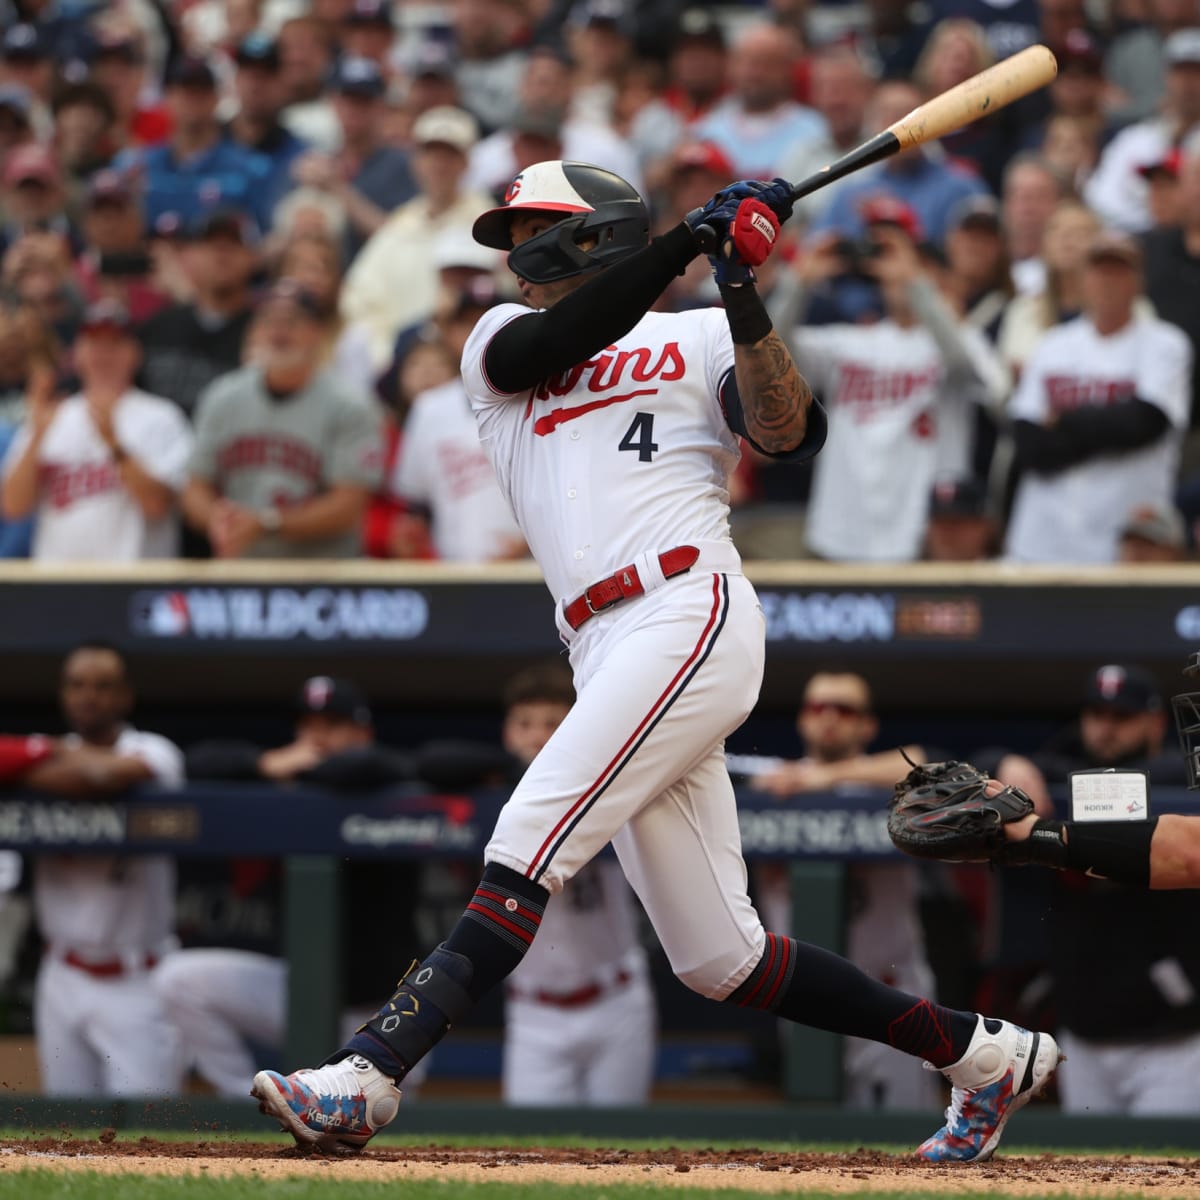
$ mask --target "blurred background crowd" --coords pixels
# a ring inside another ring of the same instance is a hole
[[[515,293],[501,253],[473,244],[470,223],[526,164],[564,156],[609,167],[642,189],[660,231],[736,177],[802,178],[931,96],[1037,40],[1056,51],[1061,73],[1049,88],[943,140],[826,187],[802,202],[759,280],[776,320],[831,413],[830,444],[809,470],[745,458],[731,493],[735,537],[746,557],[879,561],[991,559],[1057,563],[1179,560],[1194,553],[1200,498],[1195,285],[1200,275],[1200,15],[1195,0],[951,0],[689,6],[674,0],[463,0],[437,5],[384,0],[2,0],[0,51],[0,555],[69,561],[173,556],[506,559],[526,554],[479,449],[457,379],[460,350],[480,312]],[[659,301],[672,310],[720,301],[702,258]]]

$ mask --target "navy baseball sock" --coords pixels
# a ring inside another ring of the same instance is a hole
[[[868,1038],[925,1059],[940,1069],[962,1058],[977,1026],[977,1015],[949,1009],[878,982],[846,960],[827,950],[768,932],[763,956],[750,975],[727,999],[734,1004],[768,1010],[793,1021],[838,1034]]]
[[[359,1053],[398,1082],[486,992],[506,977],[520,962],[538,930],[550,892],[510,868],[490,862],[470,903],[449,937],[422,962],[414,964],[400,982],[394,995],[328,1062]]]

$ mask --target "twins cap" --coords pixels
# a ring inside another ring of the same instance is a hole
[[[15,23],[6,30],[0,43],[0,56],[6,60],[31,62],[44,60],[50,57],[50,51],[37,26],[29,23]]]
[[[959,229],[967,226],[984,227],[994,230],[1001,229],[1001,216],[999,201],[989,194],[978,194],[964,197],[951,211],[948,218],[948,228]]]
[[[28,143],[16,147],[10,152],[4,165],[3,180],[6,185],[16,186],[22,183],[34,181],[45,184],[55,182],[59,176],[58,164],[51,151],[39,143]]]
[[[296,709],[301,715],[320,714],[349,719],[360,725],[369,724],[373,718],[365,696],[355,683],[347,679],[324,676],[316,676],[308,679],[302,686],[296,701]]]
[[[84,200],[85,207],[90,208],[103,203],[129,203],[133,198],[133,190],[129,179],[120,171],[107,167],[95,173],[87,184]]]
[[[359,56],[349,56],[340,60],[333,74],[332,86],[335,91],[345,94],[367,99],[379,99],[385,94],[387,85],[381,70],[373,60]]]
[[[726,179],[733,178],[735,174],[734,166],[728,156],[720,146],[710,141],[693,141],[680,143],[672,157],[671,168],[673,174],[682,174],[690,170],[703,170]]]
[[[1162,700],[1156,680],[1147,672],[1138,667],[1115,664],[1107,664],[1096,669],[1089,678],[1084,697],[1084,707],[1100,707],[1126,713],[1138,713],[1156,711],[1162,707]]]
[[[1087,256],[1088,261],[1094,262],[1103,260],[1118,261],[1132,268],[1138,268],[1141,264],[1141,250],[1136,240],[1131,236],[1116,230],[1104,230],[1095,236],[1088,249]]]
[[[85,334],[90,332],[103,331],[116,332],[122,334],[132,334],[134,325],[129,312],[123,304],[112,298],[97,301],[87,308],[80,326],[80,333]]]
[[[192,55],[183,55],[175,60],[166,71],[165,85],[192,88],[216,89],[216,76],[211,66],[202,58]]]
[[[1083,67],[1093,74],[1098,74],[1102,71],[1103,59],[1103,52],[1097,40],[1085,29],[1073,29],[1068,32],[1059,46],[1055,47],[1055,55],[1061,66],[1078,65]]]
[[[920,220],[914,209],[903,201],[886,193],[881,193],[864,200],[860,207],[860,215],[865,225],[882,224],[892,225],[901,229],[914,241],[919,242],[923,240],[923,233]]]
[[[1136,169],[1137,174],[1148,180],[1158,175],[1165,175],[1171,178],[1178,179],[1181,172],[1183,155],[1180,147],[1176,146],[1169,149],[1158,158],[1140,165]]]
[[[246,36],[239,42],[234,55],[235,61],[240,65],[261,67],[268,70],[277,70],[281,63],[277,44],[271,37],[259,32],[255,32]]]

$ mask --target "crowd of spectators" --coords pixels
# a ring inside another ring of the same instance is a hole
[[[0,0],[0,555],[65,561],[173,556],[506,559],[525,553],[462,416],[456,381],[461,344],[479,312],[516,293],[502,255],[471,242],[471,222],[525,165],[558,157],[596,162],[641,189],[660,231],[736,177],[803,177],[935,94],[1036,40],[1052,46],[1061,68],[1050,87],[930,146],[911,150],[805,198],[759,279],[774,316],[830,413],[830,443],[809,470],[744,457],[730,496],[735,538],[747,557],[817,557],[838,561],[995,558],[1054,563],[1179,560],[1194,554],[1200,517],[1200,309],[1191,300],[1200,277],[1200,4],[1195,0],[874,2],[868,5],[625,3],[620,0],[130,0],[66,7],[37,0]],[[702,257],[661,298],[674,309],[720,302]]]

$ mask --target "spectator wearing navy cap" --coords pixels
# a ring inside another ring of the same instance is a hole
[[[55,78],[55,67],[49,43],[37,25],[26,23],[17,23],[6,29],[0,41],[0,83],[24,86],[42,107],[49,107]]]
[[[14,146],[33,140],[32,113],[32,99],[27,90],[18,85],[0,85],[0,165]]]
[[[1139,175],[1147,182],[1147,206],[1152,230],[1176,228],[1182,223],[1185,209],[1183,192],[1180,183],[1182,152],[1179,147],[1172,147],[1165,154],[1136,168]]]
[[[192,414],[201,393],[215,378],[241,365],[246,334],[253,312],[252,279],[260,264],[257,231],[246,216],[236,210],[218,208],[197,218],[186,230],[177,250],[193,294],[191,300],[168,307],[149,320],[140,330],[144,353],[140,379],[146,389],[172,399],[185,413]]]
[[[71,182],[73,205],[84,192],[89,177],[109,164],[117,151],[116,128],[116,113],[108,93],[96,83],[87,80],[64,85],[56,91],[53,100],[54,128],[54,147],[65,174]]]
[[[87,55],[88,78],[103,88],[110,98],[116,114],[115,137],[120,148],[156,145],[164,141],[170,129],[170,116],[162,102],[147,103],[147,56],[142,39],[136,32],[118,27],[102,27],[95,32]]]
[[[458,84],[455,74],[455,58],[453,50],[446,42],[435,38],[424,38],[419,41],[415,51],[405,64],[409,82],[404,97],[404,110],[414,119],[430,108],[446,106],[461,107]]]
[[[935,480],[930,496],[929,515],[922,558],[927,561],[942,562],[971,562],[992,560],[997,554],[999,527],[989,504],[986,487],[981,480],[969,477]]]
[[[115,162],[118,168],[141,176],[143,213],[150,227],[166,212],[176,213],[187,224],[214,206],[234,207],[251,215],[263,229],[269,227],[267,186],[271,171],[269,160],[225,138],[217,118],[218,94],[214,72],[205,60],[187,56],[177,59],[167,70],[165,97],[174,124],[167,144],[123,153]]]
[[[416,190],[407,152],[383,144],[385,78],[376,64],[368,58],[343,58],[339,63],[330,84],[333,95],[333,105],[342,133],[342,147],[335,156],[312,151],[293,162],[292,175],[297,183],[332,193],[344,204],[348,218],[346,257],[353,258],[367,238],[378,230],[392,211],[412,198]]]
[[[236,112],[225,128],[227,136],[235,143],[266,158],[272,166],[267,186],[266,206],[271,213],[292,185],[291,168],[295,161],[311,147],[281,122],[281,115],[287,100],[276,41],[260,33],[253,33],[239,42],[234,53],[235,72],[233,86],[238,105]]]
[[[374,62],[386,79],[390,77],[392,70],[391,56],[395,40],[395,30],[392,17],[390,0],[352,0],[339,21],[339,41],[344,56],[367,58]]]

